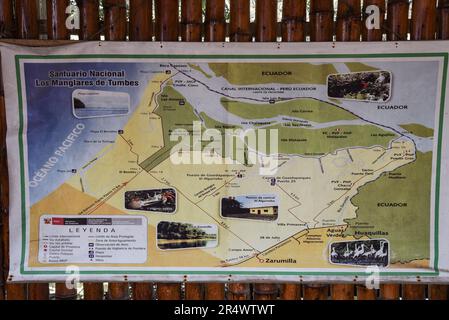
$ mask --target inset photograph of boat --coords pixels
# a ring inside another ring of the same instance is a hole
[[[368,72],[360,72],[336,74],[332,74],[328,76],[327,82],[328,98],[355,100],[371,102],[385,102],[390,99],[391,91],[391,73],[388,71],[370,71]]]
[[[133,191],[129,191],[125,192],[125,208],[131,210],[146,211],[166,213],[174,213],[176,210],[176,193],[175,189],[168,188],[166,189],[154,189]]]
[[[162,221],[157,224],[157,245],[159,249],[164,250],[199,248],[212,248],[218,246],[218,228],[216,225],[200,224]]]
[[[72,108],[74,116],[81,119],[88,118],[116,116],[121,116],[129,114],[130,110],[130,97],[128,93],[124,92],[103,91],[78,89],[72,92]]]
[[[258,195],[244,195],[223,197],[221,200],[221,216],[227,218],[273,221],[277,220],[278,216],[279,204],[278,196],[274,194],[262,194]]]

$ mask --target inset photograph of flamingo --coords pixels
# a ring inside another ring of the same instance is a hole
[[[370,240],[351,241],[341,242],[334,242],[329,245],[329,261],[333,264],[339,264],[359,266],[374,266],[385,267],[389,265],[390,247],[388,240],[384,239],[372,239]]]

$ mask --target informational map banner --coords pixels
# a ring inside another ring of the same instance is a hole
[[[10,281],[60,281],[75,273],[83,280],[134,281],[264,281],[402,281],[445,282],[449,280],[449,219],[447,78],[448,42],[428,42],[423,43],[221,44],[153,43],[86,43],[50,48],[28,48],[1,44],[2,71],[7,113],[7,146],[10,184]]]

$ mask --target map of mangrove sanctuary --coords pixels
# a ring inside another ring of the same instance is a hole
[[[239,56],[191,55],[82,55],[75,55],[15,55],[17,66],[10,78],[18,77],[8,90],[8,147],[14,219],[13,224],[19,226],[12,249],[17,256],[11,268],[11,277],[53,279],[65,274],[67,266],[77,266],[82,275],[104,279],[135,276],[141,279],[181,279],[185,277],[289,277],[351,277],[365,274],[367,268],[376,268],[381,275],[427,276],[439,274],[439,201],[446,79],[447,55],[402,54],[288,55],[272,56],[254,53]]]

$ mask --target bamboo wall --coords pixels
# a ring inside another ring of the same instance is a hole
[[[129,8],[124,0],[102,0],[103,7],[100,12],[99,0],[76,0],[80,10],[80,30],[68,31],[65,26],[67,0],[46,0],[46,20],[38,16],[39,9],[36,0],[0,0],[0,33],[2,38],[15,39],[49,39],[45,41],[32,41],[33,45],[55,44],[49,40],[68,40],[74,37],[81,40],[134,41],[176,41],[247,42],[251,41],[270,42],[278,41],[291,42],[318,41],[381,41],[449,39],[449,0],[414,0],[411,5],[408,0],[365,0],[362,5],[361,0],[340,0],[335,8],[332,0],[285,0],[279,17],[277,0],[256,0],[256,21],[250,21],[250,0],[234,0],[226,1],[230,9],[229,15],[225,15],[225,0],[207,0],[206,7],[202,8],[202,0],[129,0]],[[412,284],[383,284],[379,290],[370,290],[362,286],[350,284],[314,284],[226,283],[113,283],[85,283],[77,290],[68,290],[64,284],[33,283],[23,284],[6,284],[8,265],[8,183],[5,138],[4,94],[1,88],[0,95],[0,207],[1,211],[0,280],[0,299],[18,299],[43,300],[52,298],[59,299],[108,299],[117,300],[134,299],[138,300],[161,299],[227,299],[234,300],[257,299],[283,299],[287,300],[306,299],[363,300],[368,299],[448,299],[448,286]],[[364,23],[365,7],[371,4],[379,5],[382,13],[381,30],[367,30]],[[409,15],[410,5],[412,9],[411,19]]]

